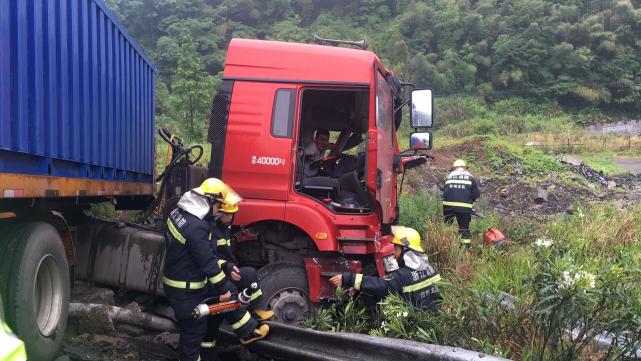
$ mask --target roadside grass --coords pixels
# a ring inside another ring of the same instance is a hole
[[[592,154],[597,155],[601,154],[632,155],[637,155],[641,154],[641,136],[633,137],[616,134],[599,134],[591,133],[582,128],[575,128],[570,131],[544,132],[532,132],[509,135],[515,144],[526,145],[524,144],[531,143],[533,147],[551,153],[570,153],[577,152],[583,154]]]
[[[493,101],[480,97],[454,96],[436,100],[437,117],[434,129],[434,149],[464,144],[474,139],[481,139],[490,158],[493,171],[525,173],[533,177],[551,172],[561,172],[563,167],[555,163],[556,158],[564,154],[573,154],[585,159],[585,163],[608,176],[624,175],[626,171],[611,160],[615,157],[626,156],[641,156],[641,137],[632,137],[614,134],[592,134],[583,127],[587,124],[616,120],[616,116],[589,111],[572,111],[564,109],[553,102],[530,100],[518,97],[514,97]],[[474,163],[477,154],[468,154],[466,158]],[[511,154],[505,154],[498,150],[507,148]],[[533,143],[526,147],[525,143]]]
[[[439,135],[459,138],[476,134],[491,135],[509,135],[530,132],[549,132],[569,131],[576,128],[576,123],[572,115],[563,111],[559,106],[553,103],[529,101],[523,98],[515,97],[504,99],[490,104],[481,97],[449,97],[436,102],[439,116],[436,126]]]
[[[490,135],[475,135],[461,138],[453,138],[447,137],[434,140],[439,143],[435,154],[442,156],[452,156],[452,153],[448,154],[448,148],[456,152],[455,156],[460,157],[467,161],[472,173],[482,178],[503,178],[518,177],[532,186],[548,181],[552,177],[562,184],[577,188],[588,189],[591,182],[579,174],[568,165],[560,163],[559,159],[566,156],[578,158],[597,172],[601,173],[608,177],[615,177],[628,174],[631,172],[616,163],[615,158],[621,158],[618,153],[610,151],[589,152],[581,153],[579,148],[573,153],[557,153],[547,152],[543,149],[529,146],[525,146],[509,137]]]
[[[403,196],[400,204],[402,224],[420,229],[429,257],[441,272],[444,282],[439,286],[444,298],[440,314],[434,315],[413,308],[397,296],[391,296],[380,302],[376,311],[367,311],[368,316],[357,312],[359,319],[367,319],[368,327],[358,326],[364,333],[461,347],[518,360],[579,360],[590,354],[591,359],[615,360],[630,350],[641,346],[641,207],[624,211],[609,203],[598,204],[588,209],[577,208],[573,215],[564,215],[551,219],[549,223],[537,225],[525,222],[513,226],[518,230],[508,229],[509,234],[515,237],[510,245],[501,250],[479,246],[466,251],[459,246],[455,227],[443,225],[437,194],[420,193],[412,196]],[[627,342],[597,353],[591,346],[591,340],[596,334],[607,330],[617,336],[625,336]],[[338,306],[323,313],[324,323],[310,321],[308,326],[323,330],[339,321],[344,325],[345,314]],[[473,232],[476,242],[480,244],[478,232],[487,225],[498,222],[498,217],[491,216]],[[579,334],[571,338],[568,332],[573,329]]]
[[[494,177],[525,176],[529,182],[534,183],[541,179],[546,177],[552,172],[558,173],[570,171],[568,167],[559,163],[554,155],[546,154],[539,150],[515,144],[508,138],[491,135],[476,135],[457,139],[448,138],[440,140],[441,144],[449,144],[439,146],[439,150],[445,147],[458,147],[466,153],[460,155],[467,163],[473,173],[482,176]],[[470,150],[468,144],[477,144]]]

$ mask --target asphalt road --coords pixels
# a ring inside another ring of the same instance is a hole
[[[633,173],[639,175],[637,174],[641,174],[641,158],[616,158],[615,161],[618,165],[629,170]]]

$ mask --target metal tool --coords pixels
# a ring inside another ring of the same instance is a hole
[[[204,301],[200,304],[196,306],[192,312],[194,319],[200,319],[208,316],[212,316],[233,311],[247,305],[251,302],[251,298],[254,292],[258,290],[258,284],[253,282],[250,286],[239,293],[237,299],[233,299],[228,301],[219,302],[212,304],[207,303],[210,299]]]

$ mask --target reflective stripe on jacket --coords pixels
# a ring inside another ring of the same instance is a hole
[[[224,260],[233,264],[237,264],[238,263],[234,255],[234,245],[230,231],[230,227],[226,225],[219,221],[215,221],[213,226],[212,235],[212,239],[216,244],[216,251],[219,258]]]
[[[462,168],[458,168],[449,174],[445,182],[443,194],[443,208],[449,208],[455,212],[468,213],[472,212],[473,203],[479,198],[480,194],[476,179],[467,171]]]
[[[435,267],[430,264],[427,269],[419,271],[410,269],[409,267],[402,267],[398,270],[388,274],[385,278],[368,276],[352,273],[343,273],[342,284],[347,287],[353,287],[362,292],[370,295],[378,299],[381,299],[392,293],[401,295],[406,300],[410,302],[415,306],[426,310],[435,311],[441,299],[438,288],[437,283],[441,281],[441,277]]]
[[[12,332],[8,325],[0,320],[0,361],[27,361],[26,349],[23,341],[17,338]]]
[[[210,227],[209,222],[203,220],[180,208],[176,208],[169,213],[165,234],[167,242],[167,249],[164,273],[166,280],[165,285],[177,288],[185,288],[196,289],[201,286],[204,279],[216,286],[220,292],[225,292],[234,286],[225,275],[215,251],[212,247]]]

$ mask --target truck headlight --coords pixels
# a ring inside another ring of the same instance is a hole
[[[391,272],[399,269],[398,263],[394,255],[390,255],[382,258],[383,263],[386,274]]]

